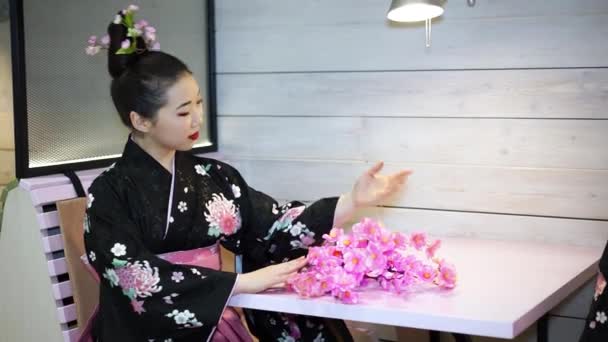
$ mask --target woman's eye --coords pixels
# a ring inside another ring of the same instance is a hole
[[[197,105],[203,104],[202,103],[202,99],[197,101]]]
[[[190,114],[187,112],[183,112],[185,113],[178,113],[178,116],[183,117],[187,116]]]

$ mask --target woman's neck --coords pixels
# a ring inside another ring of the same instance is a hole
[[[146,152],[151,156],[158,162],[167,170],[171,173],[173,172],[173,161],[175,154],[175,150],[166,148],[153,141],[150,139],[146,139],[145,136],[131,135],[132,140]]]

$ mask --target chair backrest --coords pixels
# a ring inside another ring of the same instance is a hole
[[[83,227],[87,201],[83,196],[77,198],[61,201],[56,203],[62,235],[65,258],[74,300],[76,307],[78,325],[81,335],[87,327],[97,308],[99,297],[99,284],[95,274],[86,261],[80,258],[86,254],[84,243],[84,231]]]

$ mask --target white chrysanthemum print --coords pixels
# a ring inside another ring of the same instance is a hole
[[[189,310],[185,310],[181,312],[177,310],[173,310],[170,314],[166,314],[166,317],[173,318],[176,324],[187,328],[192,327],[199,327],[204,325],[196,320],[195,314],[190,312]]]
[[[299,222],[297,222],[297,223],[291,226],[290,232],[293,237],[298,236],[302,233],[302,229],[306,226]]]
[[[111,250],[111,251],[116,257],[120,257],[126,255],[126,246],[122,244],[118,243],[115,243]]]
[[[89,256],[89,257],[91,261],[95,261],[96,259],[96,253],[95,255],[94,251],[90,251]]]
[[[173,300],[171,300],[179,295],[177,293],[173,293],[167,296],[163,297],[164,302],[171,305],[174,304]]]
[[[325,340],[321,332],[315,337],[316,338],[312,341],[315,342],[325,342]]]
[[[208,235],[218,237],[220,234],[229,235],[236,233],[241,227],[241,219],[239,211],[235,206],[232,200],[226,199],[224,195],[213,194],[211,199],[206,205],[206,209],[205,216],[206,220],[209,224],[209,230]]]
[[[208,176],[208,174],[206,168],[201,165],[195,165],[195,169],[196,173],[204,176]]]
[[[184,212],[188,210],[187,203],[183,201],[180,201],[178,205],[178,210],[183,213]]]
[[[235,198],[240,198],[241,196],[241,191],[240,187],[234,184],[230,187],[232,187],[232,191],[233,193]]]
[[[598,311],[596,314],[596,321],[601,322],[599,323],[604,324],[608,319],[608,318],[605,312],[601,311],[602,312]]]
[[[184,193],[188,193],[188,187],[185,187],[184,189]]]
[[[596,321],[592,321],[589,323],[589,327],[592,329],[595,329],[596,327]]]
[[[178,283],[184,280],[184,276],[182,272],[173,272],[171,279],[175,282]]]
[[[137,261],[128,263],[124,266],[116,270],[119,280],[119,285],[123,288],[123,292],[132,299],[137,298],[135,297],[144,298],[149,297],[162,290],[162,286],[159,285],[160,279],[158,272],[158,267],[151,267],[148,261]]]
[[[170,216],[169,221],[171,223],[175,222],[174,221],[174,220],[173,216]]]
[[[191,272],[196,275],[201,275],[200,271],[199,271],[195,268],[191,268]]]
[[[87,208],[91,208],[92,205],[95,198],[94,197],[92,193],[89,193],[88,195]]]

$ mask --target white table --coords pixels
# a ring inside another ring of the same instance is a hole
[[[233,296],[229,302],[231,306],[342,319],[403,327],[512,339],[543,317],[570,294],[594,276],[602,248],[522,242],[455,238],[445,238],[439,254],[455,264],[459,277],[458,286],[452,290],[443,290],[431,288],[423,288],[407,295],[390,294],[383,291],[372,290],[362,293],[360,303],[355,305],[342,304],[329,297],[302,299],[291,293],[242,294]]]

